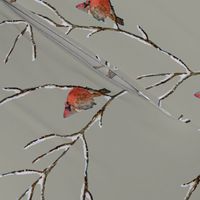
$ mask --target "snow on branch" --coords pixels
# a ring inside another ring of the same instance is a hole
[[[42,0],[33,0],[37,3],[45,7],[55,14],[58,18],[60,22],[57,22],[46,16],[42,14],[31,11],[34,14],[48,23],[52,26],[57,27],[67,27],[66,35],[70,33],[75,29],[86,30],[90,32],[86,36],[89,37],[101,32],[110,31],[119,33],[129,37],[136,40],[157,50],[161,53],[167,56],[179,65],[185,71],[181,72],[176,72],[158,73],[141,75],[136,79],[141,79],[160,76],[163,77],[161,80],[151,85],[146,87],[147,90],[160,86],[168,82],[177,77],[178,79],[177,83],[170,88],[169,90],[159,97],[159,101],[158,106],[162,107],[161,106],[161,102],[167,98],[174,93],[179,86],[185,81],[193,76],[200,75],[200,71],[192,71],[188,65],[181,59],[175,55],[168,51],[162,48],[150,39],[147,33],[141,26],[137,26],[140,35],[135,34],[119,27],[120,26],[115,26],[114,28],[110,27],[96,26],[90,26],[75,24],[69,20],[62,16],[62,15],[56,8],[46,1]],[[34,48],[34,59],[36,56],[36,46],[33,38],[32,27],[26,22],[21,20],[21,23],[27,23],[27,29],[32,31],[29,31],[32,39],[32,43]],[[20,20],[12,20],[10,21],[5,21],[2,23],[19,23]],[[15,42],[10,52],[7,57],[9,57],[15,46]],[[20,37],[24,34],[25,28],[18,36]],[[19,41],[17,36],[16,41]],[[7,61],[8,58],[4,60]]]
[[[200,176],[199,174],[196,178],[191,181],[188,182],[181,185],[181,187],[188,187],[188,191],[184,199],[185,200],[189,200],[191,196],[196,189],[200,182]]]
[[[165,93],[163,95],[159,96],[159,101],[158,105],[161,106],[161,101],[164,100],[175,92],[178,87],[185,81],[190,78],[194,76],[198,76],[200,75],[200,71],[184,70],[186,71],[182,72],[160,73],[148,74],[142,75],[137,77],[138,80],[141,79],[153,77],[160,77],[158,76],[164,77],[164,78],[157,82],[153,84],[146,87],[146,90],[148,90],[162,85],[172,80],[177,77],[178,77],[178,81]]]
[[[182,72],[176,72],[160,73],[148,74],[140,76],[136,79],[142,79],[152,77],[161,76],[164,78],[159,81],[145,88],[148,90],[157,87],[166,83],[170,81],[176,77],[180,78],[179,79],[175,85],[165,93],[159,97],[159,101],[158,106],[162,107],[161,106],[161,102],[168,97],[173,94],[180,85],[186,80],[193,76],[200,75],[200,71],[195,71],[197,72],[192,71],[188,65],[181,59],[177,57],[177,56],[166,50],[162,48],[150,39],[147,33],[142,27],[138,25],[137,27],[140,34],[140,35],[135,34],[119,27],[120,26],[117,26],[113,28],[109,27],[97,26],[87,26],[83,25],[75,24],[68,20],[63,17],[56,8],[47,2],[43,0],[34,0],[38,3],[46,7],[51,11],[59,18],[61,22],[59,23],[56,22],[48,17],[34,12],[34,14],[41,18],[51,25],[55,26],[56,27],[65,27],[69,29],[67,30],[66,34],[72,33],[71,32],[76,29],[87,30],[90,32],[87,35],[88,38],[98,33],[107,31],[116,32],[124,35],[136,40],[157,50],[161,53],[167,56],[179,65],[184,71]]]
[[[102,125],[102,121],[104,113],[112,101],[116,99],[122,95],[126,93],[126,91],[121,91],[114,95],[109,95],[109,98],[103,106],[97,111],[86,125],[78,131],[71,134],[67,134],[63,135],[59,134],[48,134],[34,140],[28,143],[23,149],[27,149],[47,140],[52,139],[58,137],[64,139],[71,140],[66,142],[51,149],[47,152],[36,157],[32,162],[34,163],[40,161],[45,157],[50,155],[57,151],[62,152],[48,167],[42,170],[36,170],[28,169],[13,171],[6,173],[0,175],[0,179],[7,176],[35,174],[39,176],[25,191],[18,199],[19,200],[23,199],[25,196],[27,200],[32,200],[36,186],[40,186],[40,199],[45,200],[45,195],[46,181],[51,171],[56,167],[58,162],[63,158],[71,147],[81,138],[83,148],[85,165],[83,175],[84,179],[81,193],[80,200],[93,200],[92,194],[89,190],[88,178],[89,156],[89,150],[85,134],[95,122],[99,122],[100,128]],[[27,92],[33,91],[37,89],[44,88],[52,88],[67,89],[76,86],[66,85],[44,84],[46,85],[25,89],[25,90],[15,87],[5,88],[10,91],[15,91],[17,94],[24,91],[29,91]],[[90,88],[86,88],[93,91],[97,90]],[[15,98],[14,96],[10,98]]]
[[[99,91],[91,88],[73,85],[66,85],[50,84],[43,84],[45,85],[40,85],[35,87],[31,87],[29,88],[23,89],[16,87],[4,87],[3,90],[6,91],[10,92],[14,92],[15,93],[11,95],[6,97],[1,100],[0,101],[0,106],[6,103],[14,100],[25,96],[34,91],[41,89],[56,89],[67,90],[71,88],[78,87],[86,89],[92,91]],[[103,95],[106,96],[110,96],[108,95]]]
[[[12,24],[11,25],[21,24],[25,24],[25,28],[18,34],[14,41],[14,42],[6,56],[4,60],[4,63],[7,63],[10,58],[11,55],[14,50],[19,39],[27,32],[29,35],[32,46],[32,60],[34,61],[36,58],[36,45],[33,34],[33,29],[31,25],[27,22],[23,20],[5,20],[1,22],[0,21],[0,25],[8,24],[8,25]]]
[[[51,11],[60,19],[61,23],[58,23],[46,16],[33,12],[36,15],[44,20],[51,25],[53,25],[56,27],[67,27],[68,29],[69,30],[65,33],[68,34],[73,30],[78,29],[87,30],[90,32],[88,36],[91,36],[97,33],[107,31],[117,32],[121,34],[125,35],[133,39],[135,39],[142,43],[143,43],[152,47],[169,57],[175,62],[177,63],[188,72],[189,70],[191,73],[191,70],[184,61],[179,58],[168,51],[162,48],[156,44],[156,43],[149,39],[149,37],[145,30],[140,26],[139,25],[137,26],[138,30],[141,34],[142,35],[138,35],[130,32],[123,29],[118,26],[115,28],[99,26],[90,26],[75,24],[68,20],[63,17],[56,8],[49,3],[43,0],[33,0],[35,1],[46,7]]]

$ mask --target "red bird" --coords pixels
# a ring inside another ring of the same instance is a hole
[[[197,91],[194,95],[195,97],[200,98],[200,90],[198,93]]]
[[[83,2],[76,5],[76,9],[77,8],[88,13],[91,13],[94,18],[100,21],[103,21],[108,17],[112,20],[116,22],[117,24],[124,25],[124,20],[116,15],[114,11],[113,6],[111,4],[110,0],[86,0],[86,2]]]
[[[108,93],[110,93],[110,91],[104,88],[105,89],[102,89],[95,91],[80,87],[75,87],[69,91],[68,95],[66,100],[65,107],[63,115],[64,118],[68,117],[73,114],[79,111],[83,110],[87,110],[91,108],[96,104],[94,101],[94,97],[104,96]]]

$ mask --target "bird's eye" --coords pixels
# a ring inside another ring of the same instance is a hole
[[[84,3],[84,8],[86,8],[89,4],[85,2]]]
[[[83,6],[84,4],[84,8],[86,8],[86,6],[87,6],[85,2],[84,2]]]
[[[65,109],[71,111],[71,107],[67,102],[65,105]]]

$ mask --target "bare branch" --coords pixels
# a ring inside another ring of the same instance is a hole
[[[29,175],[36,174],[41,175],[42,173],[42,171],[30,169],[23,169],[25,170],[20,170],[8,172],[3,174],[0,174],[0,178],[8,176],[19,175]]]
[[[25,149],[50,139],[57,137],[63,138],[72,140],[70,142],[66,142],[51,149],[47,152],[36,157],[33,161],[34,163],[53,153],[57,151],[64,150],[49,166],[41,171],[37,170],[32,170],[28,169],[9,172],[4,174],[0,175],[0,178],[12,175],[22,175],[35,174],[40,175],[38,179],[32,183],[18,199],[18,200],[22,200],[22,198],[27,197],[27,200],[32,200],[34,194],[35,188],[38,184],[40,187],[40,199],[45,200],[45,194],[46,182],[47,178],[50,173],[58,163],[60,159],[64,157],[64,156],[73,145],[80,139],[82,140],[84,153],[85,166],[84,173],[84,180],[83,187],[81,195],[81,200],[93,200],[93,197],[91,193],[88,188],[88,175],[89,155],[89,151],[86,139],[85,134],[89,129],[95,122],[99,121],[99,122],[102,127],[102,119],[105,111],[111,102],[122,95],[126,93],[125,91],[121,91],[114,95],[110,95],[106,103],[98,110],[87,124],[77,132],[70,134],[60,135],[62,134],[51,134],[45,135],[28,143],[25,147]],[[67,89],[72,87],[76,87],[78,86],[49,84],[44,85],[30,88],[24,90],[16,87],[11,87],[5,88],[5,90],[14,92],[18,95],[19,93],[24,94],[25,90],[27,92],[35,91],[37,89],[46,88],[51,89],[55,88],[62,89]],[[83,87],[81,88],[86,88],[93,91],[100,91],[91,88]]]
[[[147,90],[161,85],[171,80],[175,77],[175,74],[168,74],[170,75],[166,75],[165,78],[156,83],[145,88]]]
[[[141,79],[153,77],[164,76],[165,78],[160,80],[157,82],[145,88],[146,90],[151,89],[157,87],[166,83],[170,81],[176,77],[178,77],[178,80],[176,84],[170,89],[165,93],[159,97],[159,104],[157,105],[161,106],[161,101],[165,99],[174,93],[179,86],[186,80],[194,76],[199,76],[200,74],[200,72],[199,71],[193,72],[195,71],[187,71],[183,72],[167,73],[155,73],[142,75],[137,77],[137,79]]]
[[[192,121],[190,119],[186,118],[184,118],[183,114],[181,114],[178,119],[179,120],[185,123],[190,123]]]
[[[161,106],[161,101],[165,99],[175,92],[178,87],[187,79],[191,76],[189,75],[184,75],[186,74],[179,76],[180,77],[178,81],[171,89],[161,96],[159,97],[159,101],[158,105]]]
[[[84,175],[84,179],[82,189],[80,200],[93,200],[93,197],[90,191],[89,192],[88,184],[89,186],[88,181],[88,174],[89,158],[89,152],[88,145],[86,139],[84,135],[81,135],[80,137],[82,141],[83,145],[84,156],[85,162]]]
[[[27,196],[27,200],[32,200],[33,195],[34,191],[34,190],[36,186],[39,182],[39,181],[43,175],[43,171],[36,170],[32,169],[23,169],[25,170],[10,171],[12,172],[5,173],[0,175],[0,179],[1,178],[8,176],[19,175],[31,175],[36,174],[40,176],[34,183],[33,181],[33,184],[26,190],[25,191],[18,199],[19,200],[23,199],[23,197]]]
[[[189,200],[191,196],[196,189],[200,182],[200,175],[198,176],[194,179],[193,180],[188,182],[181,185],[181,187],[188,187],[188,191],[184,199],[185,200]]]
[[[15,39],[13,44],[9,51],[4,60],[4,63],[7,63],[10,57],[10,56],[15,48],[16,45],[19,39],[27,32],[29,33],[27,34],[29,34],[32,45],[32,60],[34,61],[36,58],[36,44],[34,39],[32,26],[27,22],[23,20],[5,20],[1,22],[0,21],[0,25],[9,24],[13,25],[20,24],[25,24],[25,28],[19,33]]]
[[[138,81],[140,79],[151,77],[164,76],[168,76],[172,74],[170,73],[157,73],[159,74],[155,73],[150,73],[152,74],[148,74],[142,75],[137,77]]]
[[[155,43],[149,39],[149,37],[145,30],[140,26],[138,25],[137,27],[139,31],[141,34],[141,36],[130,32],[120,28],[117,25],[117,28],[113,28],[100,26],[88,26],[75,24],[66,19],[59,13],[57,9],[47,2],[43,0],[34,0],[38,3],[46,7],[50,10],[60,19],[61,23],[61,24],[55,22],[49,18],[40,14],[34,13],[35,14],[47,21],[52,25],[52,24],[57,27],[72,27],[67,32],[68,35],[72,30],[77,29],[88,30],[90,33],[86,36],[89,37],[99,32],[108,31],[117,32],[121,34],[125,35],[133,39],[135,39],[142,43],[143,43],[152,47],[171,58],[174,61],[180,65],[186,72],[186,73],[191,72],[193,72],[191,70],[184,61],[179,58],[168,51],[164,49],[163,49]],[[112,7],[114,14],[115,14],[113,6]]]
[[[33,146],[43,142],[50,139],[58,137],[60,138],[64,138],[74,140],[77,138],[77,133],[74,133],[70,135],[53,134],[51,134],[45,135],[39,138],[35,139],[32,141],[31,141],[26,145],[25,145],[24,149],[27,149]]]
[[[163,95],[159,97],[159,106],[161,105],[161,101],[165,99],[175,92],[175,91],[179,85],[181,85],[184,81],[192,76],[196,75],[200,75],[200,72],[193,72],[190,68],[183,60],[179,58],[175,55],[168,51],[162,48],[150,39],[147,33],[142,27],[138,25],[137,28],[141,35],[138,35],[125,30],[120,28],[117,26],[116,28],[97,26],[88,26],[75,24],[64,18],[57,10],[57,9],[45,1],[41,0],[34,0],[44,6],[45,6],[49,9],[61,20],[60,24],[54,21],[47,17],[40,14],[35,14],[42,18],[50,24],[57,27],[67,27],[68,29],[67,34],[69,34],[72,30],[79,29],[84,30],[88,30],[89,32],[86,37],[89,37],[101,32],[106,31],[110,31],[119,33],[129,37],[132,39],[138,40],[140,42],[144,44],[152,47],[157,50],[161,53],[167,56],[175,62],[182,68],[183,68],[184,72],[164,73],[152,74],[148,74],[137,77],[137,79],[141,79],[149,77],[158,76],[166,76],[161,80],[145,88],[147,89],[151,89],[157,87],[166,83],[173,79],[173,78],[178,77],[179,79],[176,85],[174,86]],[[116,74],[111,72],[107,75],[111,78],[116,75]]]
[[[5,99],[0,100],[0,106],[6,103],[11,101],[22,97],[25,96],[30,93],[37,90],[42,89],[56,89],[67,90],[71,88],[78,87],[86,89],[92,91],[99,91],[91,88],[79,86],[73,85],[66,85],[50,84],[45,84],[43,85],[42,85],[34,87],[23,89],[16,87],[6,87],[2,89],[6,91],[12,91],[16,93],[14,94],[9,96],[4,98]],[[104,96],[109,96],[108,94]]]
[[[65,143],[57,146],[48,151],[48,152],[41,155],[35,158],[32,162],[32,163],[36,163],[37,162],[43,158],[57,151],[64,150],[62,149],[67,150],[71,147],[70,146],[74,144],[74,141],[70,143]]]

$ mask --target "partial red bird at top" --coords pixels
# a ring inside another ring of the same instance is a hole
[[[95,97],[104,96],[111,92],[110,91],[104,88],[99,90],[91,90],[86,88],[78,87],[73,87],[69,92],[65,103],[65,107],[63,115],[64,118],[69,117],[69,116],[82,110],[87,110],[91,108],[96,104],[94,100]]]
[[[108,17],[112,20],[118,24],[123,25],[124,25],[124,20],[116,15],[113,6],[111,4],[110,0],[87,0],[84,2],[80,3],[76,5],[76,8],[88,13],[88,14],[92,14],[93,17],[99,21],[103,21]]]

